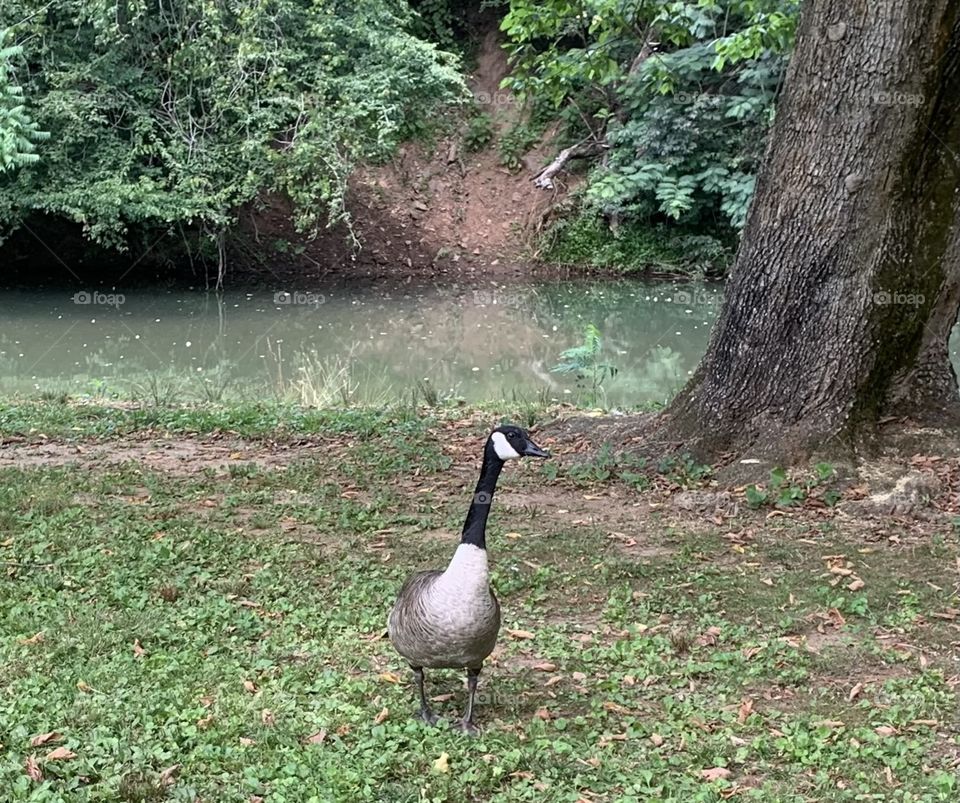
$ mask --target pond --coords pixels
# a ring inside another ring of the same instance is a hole
[[[720,303],[719,288],[633,281],[559,280],[475,285],[434,285],[377,281],[324,283],[302,291],[229,291],[219,295],[196,290],[75,291],[71,289],[0,290],[0,392],[6,394],[69,393],[76,396],[178,401],[276,398],[312,404],[388,402],[416,394],[473,401],[507,399],[555,399],[628,408],[668,400],[684,383],[703,352]],[[588,327],[595,327],[601,338],[601,352],[564,359],[563,351],[583,345]],[[572,369],[567,374],[554,369],[564,362]]]
[[[5,395],[59,393],[98,398],[131,398],[154,402],[277,399],[317,405],[391,402],[402,398],[556,400],[629,408],[668,401],[688,378],[705,349],[722,298],[720,287],[663,282],[568,279],[479,285],[415,284],[382,281],[332,282],[301,291],[230,291],[217,295],[197,289],[163,290],[136,289],[125,292],[57,290],[0,290],[0,391]],[[594,327],[601,337],[601,353],[564,359],[563,351],[583,345],[586,329]],[[562,363],[581,365],[567,374],[554,369]],[[950,353],[957,364],[958,338],[955,331]]]

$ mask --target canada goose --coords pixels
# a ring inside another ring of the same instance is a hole
[[[461,541],[445,571],[435,570],[420,572],[409,577],[401,589],[388,619],[388,634],[394,648],[410,663],[420,696],[419,717],[430,724],[436,724],[437,718],[428,705],[424,687],[424,668],[467,668],[468,703],[459,728],[472,735],[479,733],[473,721],[474,703],[477,681],[484,661],[494,649],[500,624],[500,606],[489,585],[485,534],[486,524],[497,481],[505,461],[526,456],[545,458],[551,456],[532,442],[524,429],[504,424],[494,429],[487,440],[479,479],[463,527]]]

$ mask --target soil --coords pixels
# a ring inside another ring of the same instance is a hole
[[[512,93],[499,85],[510,70],[500,33],[494,26],[481,37],[475,68],[467,80],[480,110],[492,118],[495,134],[492,143],[479,152],[469,152],[464,145],[465,121],[432,143],[414,142],[404,144],[388,165],[361,167],[351,179],[347,204],[359,248],[352,243],[347,226],[341,223],[306,241],[292,227],[289,200],[270,196],[241,216],[241,237],[234,262],[261,273],[244,252],[269,253],[278,240],[297,244],[270,259],[266,268],[276,278],[312,279],[349,271],[352,276],[428,276],[457,278],[508,277],[546,270],[533,264],[536,235],[543,230],[555,206],[577,183],[576,177],[562,175],[555,191],[534,188],[533,178],[555,155],[554,132],[548,130],[539,145],[525,155],[522,167],[513,172],[503,165],[496,145],[497,137],[518,120],[523,112]],[[244,273],[244,268],[233,271],[234,281]]]

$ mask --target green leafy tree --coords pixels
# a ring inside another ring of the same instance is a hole
[[[23,85],[38,127],[51,133],[50,140],[35,152],[35,165],[0,182],[0,235],[11,232],[21,218],[40,212],[82,223],[89,238],[123,250],[132,231],[180,229],[205,233],[218,242],[235,222],[238,209],[269,192],[285,193],[294,201],[297,225],[307,230],[344,215],[344,194],[349,171],[357,161],[385,159],[416,122],[429,116],[438,103],[456,101],[464,91],[455,58],[407,32],[413,16],[403,0],[314,1],[310,0],[124,0],[104,4],[75,0],[6,0],[0,18],[21,44],[25,66]]]
[[[15,83],[13,60],[22,54],[22,48],[15,46],[6,46],[9,36],[8,31],[0,30],[0,173],[4,173],[36,163],[40,159],[36,152],[36,143],[44,139],[48,136],[30,116],[26,106],[22,88]]]
[[[622,220],[659,218],[696,225],[721,223],[737,231],[743,226],[795,28],[798,0],[698,0],[694,2],[649,2],[630,0],[556,0],[545,4],[528,0],[513,0],[502,27],[507,34],[514,72],[507,82],[516,92],[552,105],[566,122],[569,139],[592,141],[599,146],[591,153],[604,158],[591,174],[585,200],[588,211]]]

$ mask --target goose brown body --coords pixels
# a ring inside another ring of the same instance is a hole
[[[473,735],[478,731],[473,722],[473,709],[478,677],[483,664],[495,647],[500,625],[500,606],[489,584],[489,572],[485,538],[486,524],[498,478],[506,460],[527,456],[545,457],[550,456],[534,444],[523,430],[509,425],[495,428],[487,440],[479,479],[466,518],[460,543],[446,570],[423,571],[413,575],[405,582],[388,617],[388,635],[397,652],[407,660],[413,670],[420,697],[420,717],[433,725],[437,719],[431,710],[424,689],[424,668],[467,668],[468,705],[459,727]]]
[[[410,577],[403,586],[388,620],[389,637],[394,647],[412,666],[430,668],[479,668],[495,647],[500,625],[500,606],[489,585],[485,551],[468,545],[460,547],[447,572],[433,570],[418,573]],[[485,564],[472,577],[469,564],[481,563]],[[483,554],[470,555],[467,550]]]

